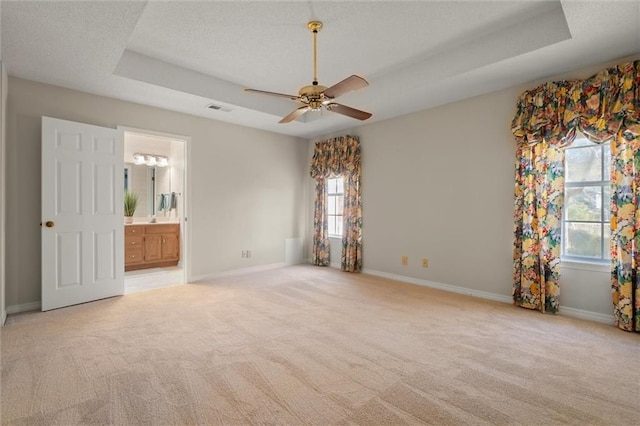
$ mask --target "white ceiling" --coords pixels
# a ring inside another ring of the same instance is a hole
[[[1,56],[9,75],[191,114],[307,138],[359,126],[362,122],[330,112],[306,114],[301,121],[278,125],[279,119],[299,106],[290,100],[245,93],[243,87],[293,94],[312,81],[312,38],[305,24],[312,19],[321,20],[325,25],[318,37],[319,83],[328,87],[354,73],[368,79],[370,87],[340,97],[338,102],[374,113],[365,123],[385,119],[595,64],[640,53],[640,1],[486,1],[371,1],[367,2],[335,1],[196,1],[86,1],[1,1]],[[210,102],[228,108],[228,112],[205,109]]]

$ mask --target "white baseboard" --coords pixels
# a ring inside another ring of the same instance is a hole
[[[409,283],[452,292],[505,303],[512,304],[513,300],[512,296],[503,295],[441,283],[393,274],[372,270],[363,270],[363,273]],[[560,306],[559,314],[564,316],[593,321],[606,324],[614,324],[614,316],[596,312],[579,309],[564,306]]]
[[[227,276],[231,276],[268,270],[282,267],[288,265],[283,262],[281,263],[276,263],[245,268],[236,269],[209,274],[200,275],[191,277],[191,283],[199,282],[204,280],[217,278]]]
[[[615,322],[614,316],[580,309],[563,306],[561,306],[559,312],[560,315],[593,321],[610,325],[613,325]]]
[[[41,310],[41,301],[36,301],[32,302],[16,305],[7,306],[6,311],[6,315],[13,314],[30,311],[35,310]]]
[[[513,300],[512,296],[508,296],[494,293],[441,283],[410,277],[393,274],[379,271],[364,269],[362,273],[382,277],[394,280],[423,286],[447,291],[481,298],[511,304]]]
[[[330,268],[341,269],[341,262],[330,262],[330,265],[328,266],[332,267]]]

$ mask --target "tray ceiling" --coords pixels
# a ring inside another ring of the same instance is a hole
[[[320,84],[329,86],[354,73],[368,79],[370,87],[340,97],[339,102],[374,113],[367,123],[405,114],[594,64],[640,53],[640,3],[631,1],[585,2],[502,1],[342,2],[187,2],[177,1],[117,2],[1,1],[2,59],[10,75],[195,115],[307,138],[359,126],[362,122],[325,111],[306,114],[301,121],[278,125],[278,120],[298,106],[290,100],[245,93],[243,87],[293,94],[312,81],[312,38],[306,27],[307,20],[318,19],[325,24],[318,37],[318,73]],[[224,107],[225,111],[205,108],[211,103]]]

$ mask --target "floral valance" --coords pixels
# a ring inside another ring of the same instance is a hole
[[[560,81],[547,83],[525,92],[518,98],[516,114],[512,122],[512,130],[518,143],[531,145],[545,140],[549,145],[562,146],[572,143],[578,129],[594,142],[603,142],[613,137],[622,129],[633,134],[625,135],[625,139],[633,139],[640,123],[640,60],[619,65],[605,70],[585,80]]]
[[[325,178],[336,175],[360,175],[361,159],[360,142],[356,136],[347,135],[316,143],[310,169],[310,174],[314,179]]]

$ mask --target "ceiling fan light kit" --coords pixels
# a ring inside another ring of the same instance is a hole
[[[288,115],[281,119],[279,123],[286,123],[294,121],[309,111],[317,111],[321,110],[323,106],[330,111],[360,120],[365,120],[371,117],[371,113],[350,107],[334,102],[334,99],[351,91],[359,89],[368,86],[368,82],[363,78],[356,75],[351,76],[328,88],[318,84],[317,73],[317,35],[323,27],[322,22],[313,20],[307,23],[307,27],[313,33],[313,81],[311,85],[305,86],[300,89],[297,96],[246,88],[244,90],[248,92],[287,98],[304,104]]]

